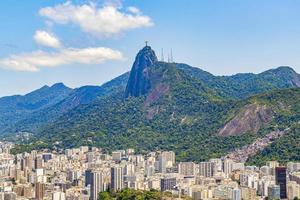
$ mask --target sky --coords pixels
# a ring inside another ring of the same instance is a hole
[[[134,60],[136,53],[145,45],[145,41],[149,41],[149,45],[154,49],[159,59],[163,48],[165,58],[172,48],[174,62],[186,63],[217,75],[230,75],[238,73],[259,73],[265,70],[282,66],[292,66],[299,74],[300,66],[300,1],[296,0],[160,0],[68,0],[28,0],[24,1],[16,0],[2,0],[0,4],[0,96],[19,94],[25,94],[42,86],[62,82],[68,86],[74,88],[86,85],[100,85],[125,72],[129,71]]]

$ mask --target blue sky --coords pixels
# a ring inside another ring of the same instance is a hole
[[[57,82],[62,82],[71,87],[78,87],[84,85],[99,85],[129,70],[138,50],[144,46],[144,41],[148,40],[150,45],[155,49],[158,57],[162,47],[166,54],[172,47],[174,56],[176,62],[183,62],[203,69],[217,75],[228,75],[237,73],[248,72],[258,73],[268,69],[280,66],[292,66],[299,74],[300,70],[300,11],[300,1],[296,0],[242,0],[153,0],[149,1],[135,0],[86,1],[82,0],[65,1],[61,0],[45,0],[41,1],[31,0],[22,1],[18,0],[1,0],[0,27],[0,96],[16,94],[23,94],[45,85],[51,85]],[[102,17],[109,12],[114,12],[113,16],[108,18]],[[91,15],[87,11],[95,12],[95,16]]]

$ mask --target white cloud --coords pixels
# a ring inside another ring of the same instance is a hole
[[[63,49],[57,52],[34,51],[34,52],[17,55],[13,55],[6,58],[0,59],[0,68],[18,71],[27,71],[34,72],[38,71],[42,68],[49,67],[53,67],[62,65],[78,63],[79,64],[99,64],[104,62],[108,60],[119,60],[123,59],[122,53],[118,51],[109,48],[99,47],[97,48],[91,48],[77,49],[73,48]]]
[[[136,7],[131,6],[127,8],[129,12],[134,13],[132,14],[140,15],[141,13],[141,11]]]
[[[104,36],[108,37],[128,30],[133,29],[144,27],[148,27],[153,25],[151,18],[142,14],[137,8],[132,7],[127,10],[130,12],[123,12],[119,7],[108,4],[105,4],[103,7],[99,8],[94,4],[73,5],[70,1],[63,4],[59,4],[53,7],[47,7],[40,9],[39,14],[59,24],[66,24],[71,23],[77,25],[84,31],[99,36]]]
[[[46,46],[47,47],[56,48],[60,48],[61,46],[61,44],[59,40],[55,35],[42,30],[37,30],[35,33],[34,38],[35,42],[40,45]]]
[[[104,6],[111,6],[121,8],[123,3],[123,0],[105,0],[104,2]]]

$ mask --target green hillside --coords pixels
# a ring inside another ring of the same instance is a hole
[[[158,149],[174,150],[180,160],[192,160],[199,161],[214,157],[219,157],[234,149],[250,143],[255,139],[277,128],[283,129],[295,123],[300,118],[297,114],[300,95],[300,89],[290,89],[272,92],[251,97],[245,100],[234,101],[221,97],[204,83],[180,70],[174,64],[158,63],[149,71],[152,88],[147,95],[124,99],[122,91],[118,91],[108,96],[99,99],[91,104],[80,106],[43,128],[38,135],[31,147],[53,147],[53,142],[57,148],[75,147],[81,145],[89,145],[98,146],[110,150],[133,147],[141,152]],[[244,111],[245,107],[252,104],[263,105],[272,110],[273,119],[270,123],[266,124],[255,134],[251,131],[227,137],[221,136],[217,134],[222,127],[239,113]]]
[[[159,150],[171,150],[175,151],[179,160],[188,160],[201,161],[213,157],[219,157],[235,149],[251,143],[256,139],[265,135],[274,130],[283,130],[294,127],[299,121],[299,96],[300,76],[290,67],[281,67],[258,74],[239,74],[232,76],[215,76],[198,68],[194,68],[184,64],[158,62],[154,52],[151,47],[147,46],[138,53],[131,72],[123,75],[100,87],[84,87],[77,89],[64,99],[53,106],[34,113],[25,119],[16,123],[10,128],[6,129],[8,134],[20,131],[33,131],[33,136],[26,142],[16,147],[15,152],[29,151],[34,148],[69,148],[84,145],[95,146],[110,150],[129,148],[133,148],[140,152]],[[15,139],[14,134],[9,134],[10,138]],[[265,159],[258,156],[257,160]]]

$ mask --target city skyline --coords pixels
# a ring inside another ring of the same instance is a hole
[[[258,166],[243,162],[238,159],[232,159],[224,157],[211,159],[200,162],[188,161],[177,162],[173,151],[151,151],[139,154],[132,148],[108,151],[102,148],[83,146],[77,148],[52,150],[46,149],[34,150],[14,155],[10,152],[15,148],[13,143],[0,141],[0,167],[0,176],[6,178],[5,185],[1,185],[0,199],[19,200],[31,199],[38,200],[95,200],[116,199],[119,194],[120,199],[129,199],[133,198],[142,199],[144,193],[153,195],[153,199],[184,199],[188,200],[213,199],[247,200],[282,199],[292,200],[299,197],[300,187],[300,162],[279,163],[275,160],[270,160]]]

